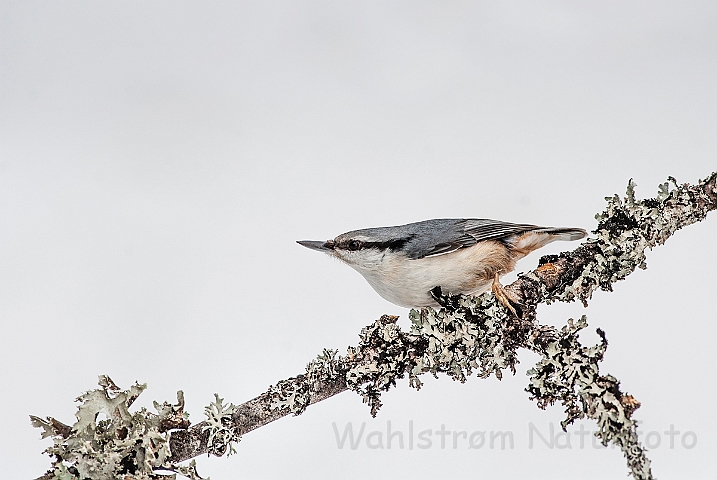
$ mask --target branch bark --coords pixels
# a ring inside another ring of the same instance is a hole
[[[518,301],[519,315],[512,315],[489,294],[478,297],[455,296],[436,288],[433,293],[443,307],[438,310],[427,308],[411,311],[411,332],[402,332],[396,324],[397,317],[385,315],[361,331],[359,344],[340,357],[337,351],[326,350],[308,365],[303,374],[279,382],[261,395],[238,406],[224,406],[218,397],[213,413],[207,412],[208,420],[189,427],[172,430],[166,438],[167,456],[161,465],[143,467],[136,462],[125,465],[123,473],[132,475],[143,472],[142,468],[166,468],[186,474],[186,468],[176,464],[206,453],[223,454],[244,434],[290,414],[299,415],[309,406],[346,390],[353,390],[360,394],[375,416],[381,405],[380,394],[408,375],[410,386],[421,388],[420,375],[442,373],[462,382],[474,372],[482,379],[493,374],[500,379],[506,368],[515,373],[518,348],[526,348],[539,354],[542,360],[529,372],[530,382],[527,390],[541,409],[558,402],[565,408],[564,428],[576,419],[587,417],[596,421],[599,427],[597,435],[603,443],[613,442],[622,449],[632,475],[639,479],[651,479],[650,462],[638,441],[632,413],[641,405],[633,397],[621,391],[618,379],[599,373],[598,362],[602,360],[607,344],[604,332],[597,330],[603,341],[594,347],[584,347],[578,342],[577,333],[588,325],[584,317],[576,321],[570,320],[561,330],[540,324],[536,317],[536,307],[542,303],[580,301],[586,305],[596,289],[611,291],[613,283],[626,277],[637,268],[646,268],[645,250],[663,243],[680,228],[702,220],[717,207],[717,173],[693,185],[678,185],[673,178],[661,185],[655,199],[635,200],[633,182],[629,181],[626,198],[608,197],[605,211],[597,215],[598,225],[591,238],[572,251],[540,258],[538,268],[523,275],[506,288]],[[165,403],[164,417],[145,420],[146,425],[161,424],[170,413],[180,419],[183,403],[180,399],[180,405],[170,407]],[[66,429],[55,429],[52,418],[45,422],[34,417],[46,431],[47,436],[56,436],[56,446]],[[68,450],[50,448],[48,452],[67,462]]]

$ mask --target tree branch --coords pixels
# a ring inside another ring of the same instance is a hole
[[[432,292],[443,308],[411,310],[411,332],[401,332],[395,317],[386,315],[360,331],[360,343],[342,356],[328,349],[307,365],[305,373],[279,382],[264,393],[240,406],[224,405],[219,397],[206,411],[208,419],[188,428],[181,397],[177,405],[156,404],[158,415],[142,411],[131,415],[123,401],[132,397],[105,380],[101,390],[86,393],[72,429],[49,417],[47,421],[32,416],[33,424],[44,429],[43,437],[51,435],[56,443],[45,451],[57,458],[47,478],[106,478],[96,473],[101,465],[111,464],[114,473],[124,474],[126,478],[157,478],[158,470],[171,470],[198,479],[193,463],[188,467],[177,464],[207,452],[219,455],[232,451],[231,443],[245,434],[291,413],[298,416],[310,405],[349,389],[361,394],[374,417],[381,405],[380,394],[408,375],[410,386],[421,388],[420,375],[442,373],[462,382],[474,372],[483,379],[493,374],[500,379],[505,369],[515,372],[519,347],[539,353],[541,360],[530,372],[528,391],[541,409],[560,401],[565,409],[564,429],[576,419],[587,417],[597,421],[601,443],[613,442],[623,450],[631,474],[638,479],[651,479],[650,462],[637,438],[635,421],[630,418],[641,403],[621,391],[618,380],[609,375],[601,375],[598,366],[608,345],[604,332],[598,330],[602,343],[592,347],[582,347],[576,336],[587,324],[585,317],[569,323],[560,330],[537,323],[536,308],[541,303],[580,301],[586,305],[596,289],[611,291],[613,283],[628,276],[636,268],[646,268],[645,250],[664,243],[678,229],[704,219],[708,212],[717,208],[717,173],[694,185],[678,185],[673,178],[660,186],[656,199],[635,200],[633,182],[629,181],[626,198],[607,197],[607,209],[597,216],[596,235],[572,251],[541,258],[537,269],[519,276],[518,280],[506,287],[519,304],[519,316],[512,315],[488,293],[478,297],[455,296],[437,289]],[[90,453],[77,453],[76,444],[92,440],[96,446]],[[97,412],[105,412],[110,417],[105,424],[96,421]],[[135,385],[139,393],[145,386]],[[135,443],[126,445],[131,436]]]

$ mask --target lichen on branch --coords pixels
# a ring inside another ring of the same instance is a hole
[[[135,412],[130,412],[131,405],[146,388],[145,384],[136,383],[126,390],[119,389],[108,376],[102,375],[99,379],[100,388],[86,392],[76,399],[80,403],[76,416],[77,421],[70,427],[51,417],[43,419],[31,415],[32,425],[43,429],[42,437],[53,437],[53,444],[44,451],[54,457],[53,468],[43,477],[61,480],[90,479],[95,480],[113,480],[119,478],[142,480],[154,480],[167,477],[157,472],[161,470],[176,471],[170,460],[171,456],[168,439],[170,430],[180,428],[185,429],[189,426],[188,415],[184,410],[184,399],[182,391],[177,392],[177,404],[154,402],[155,414],[143,408]]]
[[[349,389],[361,395],[375,417],[381,405],[380,395],[406,376],[411,387],[421,388],[421,374],[444,374],[463,383],[473,372],[482,379],[494,374],[499,380],[506,369],[515,374],[518,348],[526,348],[541,355],[541,359],[529,372],[528,393],[541,409],[559,402],[565,409],[564,429],[577,418],[590,418],[598,424],[596,435],[604,445],[611,442],[621,448],[634,479],[651,480],[650,462],[638,440],[633,414],[641,403],[622,391],[616,378],[599,372],[599,363],[607,350],[606,334],[598,329],[600,344],[585,348],[578,340],[578,333],[588,325],[585,318],[570,320],[561,330],[538,323],[535,310],[540,303],[580,301],[586,305],[596,289],[611,291],[614,282],[624,279],[637,268],[646,268],[645,251],[663,243],[680,228],[702,220],[717,207],[717,174],[693,185],[679,185],[671,176],[652,199],[636,200],[633,181],[629,181],[626,198],[607,197],[607,208],[596,216],[598,224],[592,237],[572,251],[540,258],[539,266],[505,288],[518,303],[519,317],[510,313],[489,292],[479,297],[452,295],[437,288],[432,292],[441,309],[424,308],[410,311],[411,330],[404,333],[396,323],[397,317],[386,315],[361,330],[359,343],[341,356],[334,350],[325,350],[307,365],[304,374],[277,382],[264,393],[240,405],[225,405],[218,395],[206,411],[208,419],[190,427],[180,391],[177,405],[155,404],[156,415],[143,409],[132,414],[128,408],[146,386],[137,384],[122,392],[106,377],[101,377],[101,389],[81,395],[76,424],[71,427],[49,417],[45,420],[31,416],[34,425],[43,429],[43,438],[52,436],[54,444],[45,451],[55,458],[52,469],[42,478],[68,480],[119,478],[127,480],[158,479],[163,472],[175,472],[198,480],[194,462],[183,466],[178,463],[205,453],[224,454],[244,434],[289,414],[299,415],[311,405]],[[98,414],[108,418],[98,421]]]

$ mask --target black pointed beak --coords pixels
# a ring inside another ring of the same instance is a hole
[[[297,241],[297,243],[303,246],[313,250],[320,251],[326,253],[330,252],[334,249],[334,245],[333,241],[328,241],[324,242],[320,241],[311,241],[305,240],[303,241]]]

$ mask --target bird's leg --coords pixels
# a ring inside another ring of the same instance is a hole
[[[505,289],[499,280],[499,274],[500,273],[496,272],[493,280],[492,287],[492,291],[495,296],[497,300],[510,310],[515,316],[518,316],[516,311],[510,302],[512,301],[517,303],[517,299],[511,297],[510,293],[507,291]]]

